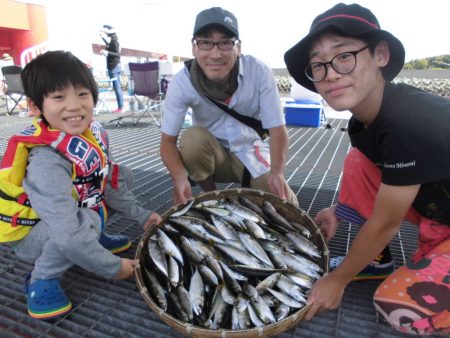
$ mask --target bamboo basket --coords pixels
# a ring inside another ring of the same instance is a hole
[[[184,322],[172,316],[159,307],[151,297],[144,279],[143,265],[147,259],[146,253],[149,239],[157,229],[153,229],[145,232],[138,245],[136,253],[136,257],[140,262],[135,271],[135,277],[138,289],[144,300],[151,310],[157,314],[162,321],[182,334],[189,337],[231,338],[235,337],[240,338],[267,337],[279,334],[286,331],[297,324],[304,316],[308,307],[306,306],[300,309],[281,321],[262,327],[243,330],[236,330],[226,329],[212,330]],[[323,254],[318,264],[323,268],[324,272],[328,272],[329,254],[326,242],[320,230],[315,224],[309,215],[299,208],[286,201],[281,200],[278,196],[258,190],[239,188],[218,191],[214,191],[201,194],[194,198],[194,204],[207,200],[231,197],[245,196],[257,204],[261,206],[265,200],[273,204],[277,211],[289,221],[300,223],[306,227],[312,234],[312,240]],[[173,213],[183,208],[185,205],[177,205],[168,210],[162,216],[162,224],[168,220]]]

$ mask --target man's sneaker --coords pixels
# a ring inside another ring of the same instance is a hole
[[[60,280],[58,278],[45,280],[37,280],[30,284],[29,283],[31,275],[30,273],[26,278],[25,283],[25,290],[27,301],[29,315],[34,318],[46,320],[55,318],[63,315],[69,312],[72,308],[72,304],[65,294],[60,284]]]
[[[99,239],[99,242],[102,246],[110,251],[115,254],[118,253],[123,252],[129,249],[131,245],[131,241],[129,240],[128,236],[124,235],[110,235],[104,232],[102,232]]]
[[[122,108],[118,108],[114,110],[113,109],[112,113],[123,113],[124,112]]]
[[[382,263],[376,260],[368,265],[359,273],[353,277],[352,281],[375,280],[382,280],[388,277],[395,270],[394,261],[392,260]],[[339,266],[345,257],[346,256],[338,256],[330,259],[330,265],[329,263],[330,271],[333,270]]]

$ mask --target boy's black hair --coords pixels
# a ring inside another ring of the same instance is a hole
[[[25,66],[21,74],[21,78],[24,90],[26,96],[31,99],[42,113],[43,102],[46,95],[57,90],[60,90],[70,85],[86,87],[91,93],[96,106],[98,98],[98,88],[91,70],[80,60],[70,52],[66,51],[49,51],[38,56]]]

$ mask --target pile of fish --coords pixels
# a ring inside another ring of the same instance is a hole
[[[181,321],[209,329],[226,329],[239,330],[265,326],[282,320],[305,306],[308,292],[315,280],[322,276],[324,272],[320,265],[322,253],[314,243],[310,231],[303,225],[289,221],[277,212],[273,204],[265,200],[261,206],[247,197],[214,199],[196,203],[192,202],[172,215],[148,240],[148,259],[144,260],[144,277],[152,299],[160,308]]]

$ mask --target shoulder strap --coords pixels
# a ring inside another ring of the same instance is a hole
[[[259,136],[263,139],[269,136],[268,130],[264,128],[263,127],[261,121],[251,117],[240,114],[233,109],[208,97],[209,100],[224,111],[225,112],[247,126],[252,128],[257,132]]]

